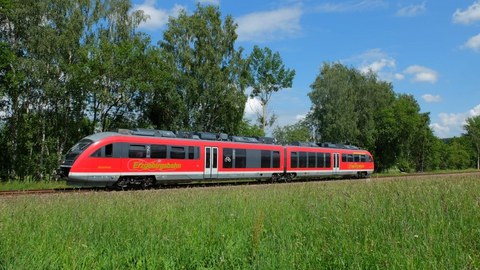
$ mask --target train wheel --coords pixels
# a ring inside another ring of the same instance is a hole
[[[156,181],[155,177],[146,177],[142,183],[142,188],[144,189],[148,189],[154,187],[156,185]]]

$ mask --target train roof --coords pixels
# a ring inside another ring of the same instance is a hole
[[[93,134],[85,138],[94,141],[98,141],[106,137],[122,135],[127,136],[153,137],[174,138],[179,139],[196,140],[219,141],[243,143],[258,144],[265,144],[276,145],[276,139],[269,137],[256,137],[234,136],[230,136],[224,133],[195,132],[183,131],[175,131],[177,132],[163,130],[149,129],[141,129],[138,128],[134,129],[117,129],[112,131]],[[288,144],[290,146],[320,148],[344,149],[349,150],[363,150],[356,146],[350,145],[327,143],[299,142],[295,142]]]

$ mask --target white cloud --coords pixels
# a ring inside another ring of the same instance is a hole
[[[352,0],[354,1],[349,1],[341,3],[326,3],[318,5],[315,10],[318,12],[327,13],[353,12],[365,10],[369,10],[378,8],[382,8],[388,6],[386,2],[382,0]]]
[[[198,3],[206,5],[212,5],[219,6],[220,4],[220,0],[197,0]]]
[[[472,37],[462,46],[465,48],[471,49],[477,52],[480,52],[480,34],[477,35]]]
[[[469,24],[474,22],[478,20],[480,20],[480,1],[475,1],[474,3],[465,10],[463,10],[457,9],[453,15],[453,21],[456,23]]]
[[[474,117],[480,115],[480,104],[478,105],[469,111],[469,117]]]
[[[437,95],[426,94],[422,96],[422,98],[425,102],[430,103],[432,103],[441,102],[442,100],[441,96]]]
[[[297,114],[295,117],[295,118],[297,121],[304,120],[306,118],[306,114]]]
[[[177,17],[181,10],[187,10],[184,6],[179,5],[175,5],[172,9],[168,10],[157,8],[155,6],[156,0],[146,0],[143,4],[139,5],[134,5],[133,9],[134,11],[141,10],[145,13],[148,17],[146,21],[140,24],[139,28],[149,30],[156,30],[160,29],[165,26],[168,22],[169,17]]]
[[[237,18],[238,27],[237,32],[239,41],[248,41],[263,42],[291,37],[297,35],[301,30],[300,19],[303,13],[302,9],[298,6],[294,6],[292,7],[282,8],[271,11],[251,13]]]
[[[438,80],[438,73],[435,71],[429,68],[417,65],[412,65],[405,69],[403,73],[408,75],[412,75],[413,76],[412,81],[417,82],[423,82],[436,83]]]
[[[404,80],[404,75],[399,73],[395,73],[396,67],[396,60],[380,49],[376,48],[377,49],[372,49],[344,61],[348,63],[352,63],[353,65],[357,66],[359,71],[363,73],[373,72],[377,74],[380,79],[387,81],[400,80]]]
[[[413,17],[422,14],[426,11],[426,4],[424,1],[422,4],[418,5],[413,5],[407,6],[402,8],[397,11],[396,15],[402,17]]]
[[[245,107],[245,115],[247,118],[251,118],[256,116],[262,109],[262,104],[260,100],[259,99],[255,97],[253,98],[249,97],[247,100]]]
[[[440,123],[432,123],[430,126],[437,136],[444,138],[454,136],[451,134],[459,134],[465,131],[463,127],[466,123],[467,118],[476,116],[480,115],[480,104],[479,104],[467,112],[463,113],[439,113]]]

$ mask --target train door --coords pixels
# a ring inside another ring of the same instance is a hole
[[[205,151],[204,170],[204,179],[214,179],[218,177],[218,147],[205,147]]]
[[[334,159],[333,166],[333,173],[336,174],[340,171],[340,157],[339,153],[334,153],[333,155]]]

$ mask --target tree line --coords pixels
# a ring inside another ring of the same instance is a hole
[[[41,179],[52,176],[65,152],[82,137],[97,132],[118,128],[148,128],[219,132],[249,136],[263,135],[266,128],[273,125],[276,116],[268,114],[266,109],[272,94],[283,88],[290,87],[296,72],[285,67],[279,54],[267,48],[254,47],[250,54],[236,44],[236,24],[231,16],[222,17],[218,7],[198,5],[192,15],[183,11],[175,18],[170,18],[161,40],[153,45],[150,36],[138,30],[138,26],[148,18],[142,11],[132,11],[130,0],[0,0],[0,152],[0,179]],[[298,134],[297,126],[307,131],[308,137],[296,136],[300,139],[317,140],[356,144],[372,151],[381,170],[400,165],[417,170],[437,169],[444,160],[446,149],[428,127],[429,115],[420,113],[414,97],[395,94],[391,85],[378,79],[375,74],[363,74],[354,69],[337,64],[325,64],[312,86],[312,110],[306,120],[291,127],[280,127],[275,130],[279,138],[288,138],[289,129]],[[450,165],[467,155],[468,160],[460,163],[460,167],[471,166],[474,154],[473,140],[475,132],[468,130],[469,137],[457,139],[445,145],[460,144],[466,153],[451,154],[453,160],[444,163]],[[244,118],[245,104],[249,95],[260,100],[262,107],[254,124]]]

